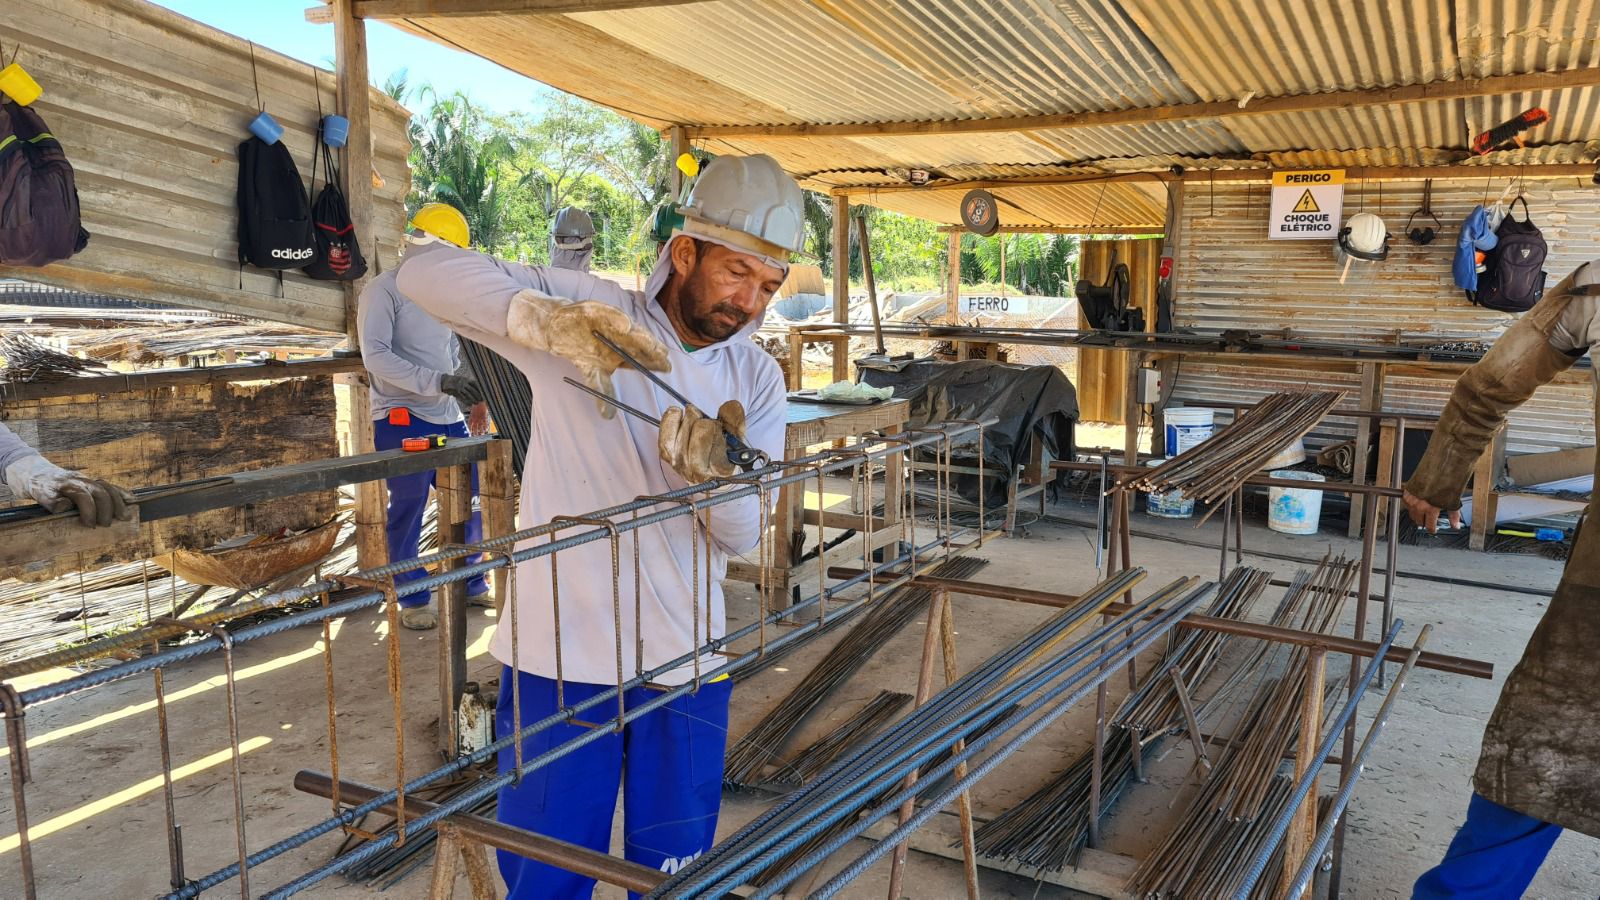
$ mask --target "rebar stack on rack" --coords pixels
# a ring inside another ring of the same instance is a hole
[[[1138,688],[1125,699],[1110,721],[1120,729],[1107,739],[1103,752],[1103,785],[1100,809],[1103,820],[1136,774],[1133,756],[1136,747],[1146,757],[1165,732],[1176,732],[1186,725],[1177,686],[1169,671],[1176,667],[1188,691],[1203,685],[1217,666],[1229,636],[1218,632],[1192,631],[1151,670]],[[978,851],[989,857],[1013,862],[1040,872],[1056,872],[1075,861],[1088,842],[1092,748],[1087,748],[1058,776],[977,830]],[[1266,589],[1271,573],[1245,567],[1235,569],[1220,587],[1206,614],[1216,617],[1243,619]],[[1224,690],[1211,691],[1205,702],[1196,701],[1194,710],[1197,717],[1226,695]]]
[[[1293,747],[1302,727],[1320,728],[1322,723],[1302,723],[1302,701],[1309,684],[1306,647],[1270,645],[1242,670],[1259,681],[1256,689],[1232,725],[1233,740],[1219,749],[1216,762],[1197,795],[1158,848],[1144,860],[1128,884],[1129,892],[1146,897],[1198,897],[1231,896],[1249,879],[1248,864],[1273,836],[1272,822],[1285,812],[1293,773],[1285,774],[1284,754]],[[1331,635],[1358,573],[1357,563],[1341,558],[1324,560],[1314,573],[1297,577],[1277,609],[1271,624]],[[1259,891],[1269,892],[1278,879],[1268,877],[1257,882]],[[1331,681],[1324,690],[1325,700],[1340,688]]]
[[[774,897],[884,817],[911,801],[924,802],[902,824],[816,890],[829,897],[898,845],[961,792],[970,788],[1118,671],[1131,657],[1161,638],[1210,594],[1214,586],[1185,578],[1155,592],[1121,618],[1099,626],[1078,641],[1060,647],[1069,633],[1090,621],[1144,576],[1141,569],[1129,569],[1102,583],[1013,646],[998,653],[950,684],[863,749],[809,784],[792,793],[740,831],[689,864],[658,887],[650,896],[721,896],[767,872],[771,875],[753,897]],[[986,757],[942,793],[929,792],[925,786],[981,754]],[[921,771],[940,750],[961,747],[932,771]],[[824,835],[829,837],[798,860],[791,856]],[[978,727],[1000,720],[990,733],[975,738]],[[1015,729],[1021,729],[996,749],[990,748]]]
[[[104,374],[104,364],[96,361],[79,359],[55,349],[25,334],[8,332],[0,337],[0,379],[14,383],[37,383],[61,381],[87,374]]]
[[[1344,397],[1343,391],[1290,391],[1272,394],[1242,414],[1203,443],[1142,474],[1131,482],[1131,487],[1148,492],[1176,492],[1189,499],[1198,499],[1214,505],[1200,521],[1204,522],[1218,508],[1216,501],[1231,497],[1247,478],[1260,472],[1275,455],[1313,429]]]
[[[928,608],[931,594],[925,589],[906,587],[880,600],[799,683],[728,750],[724,768],[724,784],[734,788],[752,788],[768,781],[767,766],[777,764],[792,735],[818,706],[857,672],[879,648]],[[969,578],[987,565],[986,559],[958,558],[939,565],[931,574],[948,578]]]
[[[526,376],[512,364],[497,353],[472,340],[463,337],[459,339],[463,358],[475,379],[484,390],[488,408],[498,434],[511,439],[514,471],[520,476],[531,435],[531,418],[532,406],[531,387]]]

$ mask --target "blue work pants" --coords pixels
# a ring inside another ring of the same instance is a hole
[[[670,875],[713,846],[720,803],[732,681],[725,679],[707,684],[627,724],[620,735],[607,726],[602,737],[546,765],[526,773],[520,783],[499,791],[498,821],[602,852],[609,852],[613,817],[619,785],[623,792],[625,858]],[[500,850],[497,859],[511,900],[565,900],[591,897],[595,880]],[[519,672],[523,727],[558,711],[555,680]],[[563,723],[536,733],[523,742],[524,763],[575,738],[596,734],[593,728]],[[513,733],[511,669],[504,667],[498,696],[496,737]],[[608,686],[564,681],[562,701],[569,707],[606,690]],[[660,697],[660,691],[637,687],[624,694],[629,709]],[[579,716],[599,723],[617,714],[614,698]],[[512,747],[498,752],[499,770],[508,772],[516,765]]]
[[[389,494],[386,531],[390,562],[418,557],[424,510],[436,477],[434,469],[386,480]],[[444,434],[452,438],[466,438],[468,433],[464,422],[458,421],[447,425],[432,423],[412,415],[409,425],[393,425],[386,419],[374,420],[374,444],[377,451],[399,449],[404,438]],[[475,507],[466,525],[466,543],[478,543],[482,538],[481,513]],[[426,569],[418,568],[398,573],[393,579],[397,587],[427,577]],[[429,599],[427,591],[400,595],[400,605],[407,608],[425,606]],[[483,575],[468,580],[466,590],[469,596],[487,593],[488,587]],[[474,465],[471,485],[474,499],[478,492],[478,474]],[[467,565],[481,561],[481,554],[467,557]]]
[[[1454,837],[1442,861],[1419,878],[1413,888],[1413,900],[1485,900],[1522,897],[1563,828],[1503,807],[1474,792],[1470,801],[1466,820]]]

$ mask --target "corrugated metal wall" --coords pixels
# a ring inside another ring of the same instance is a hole
[[[281,288],[276,274],[237,266],[236,227],[237,146],[258,109],[249,43],[140,0],[10,0],[5,9],[2,33],[8,55],[21,44],[16,58],[40,83],[45,93],[35,106],[64,146],[76,172],[84,225],[93,235],[86,250],[67,261],[40,269],[0,268],[1,274],[101,293],[160,301],[340,331],[345,330],[344,287],[286,272]],[[286,131],[284,140],[309,183],[318,110],[335,112],[334,75],[256,46],[254,56],[261,101]],[[369,261],[377,239],[385,267],[392,265],[404,221],[403,199],[409,187],[407,112],[376,89],[372,92],[375,165],[385,185],[375,192],[375,235],[361,236]]]
[[[1394,236],[1388,261],[1372,264],[1355,263],[1341,286],[1332,241],[1266,241],[1266,221],[1270,187],[1265,184],[1186,184],[1175,283],[1175,322],[1179,327],[1228,328],[1346,341],[1391,341],[1398,335],[1493,341],[1513,317],[1471,305],[1452,283],[1450,269],[1459,223],[1475,204],[1495,201],[1509,185],[1505,180],[1434,181],[1431,205],[1444,227],[1433,243],[1419,247],[1402,236],[1408,215],[1422,202],[1423,181],[1346,184],[1345,217],[1363,209],[1381,214]],[[1584,179],[1527,181],[1526,201],[1549,246],[1549,287],[1583,262],[1600,256],[1600,191]],[[1173,399],[1253,402],[1273,390],[1289,387],[1338,386],[1356,392],[1358,376],[1306,367],[1215,366],[1186,361],[1179,371]],[[1594,443],[1593,396],[1587,385],[1558,385],[1545,388],[1512,418],[1507,449],[1525,453]],[[1385,408],[1437,415],[1447,398],[1452,379],[1390,377]],[[1336,423],[1315,435],[1322,440],[1342,439],[1353,432],[1353,425]]]
[[[1149,239],[1126,239],[1113,241],[1086,241],[1080,248],[1080,276],[1098,284],[1105,283],[1114,253],[1116,262],[1128,264],[1130,272],[1130,305],[1139,307],[1144,311],[1148,328],[1153,323],[1156,279],[1162,241]],[[1128,362],[1128,354],[1122,351],[1079,349],[1075,387],[1077,387],[1081,421],[1123,424]],[[1088,327],[1079,309],[1077,328]]]

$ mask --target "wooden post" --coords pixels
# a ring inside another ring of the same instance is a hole
[[[805,344],[802,333],[791,326],[788,336],[789,364],[787,375],[787,388],[791,391],[801,390],[804,386],[803,381],[804,352]]]
[[[1295,761],[1295,779],[1297,783],[1310,770],[1319,769],[1324,761],[1318,755],[1325,686],[1325,651],[1313,648],[1306,659],[1307,667]],[[1318,795],[1315,779],[1311,790],[1300,806],[1285,838],[1285,852],[1279,896],[1286,896],[1304,857],[1316,839]]]
[[[514,491],[515,481],[511,441],[502,439],[489,444],[487,458],[480,470],[480,502],[482,510],[483,536],[487,538],[501,537],[513,533],[516,527],[517,498]],[[511,566],[494,570],[493,595],[498,622],[503,612],[512,575]]]
[[[935,656],[941,653],[942,620],[948,603],[948,591],[941,588],[931,592],[922,654],[917,683],[913,709],[918,708],[927,702],[933,693]],[[908,848],[908,844],[902,843],[895,848],[892,854],[888,896],[889,900],[900,900],[902,893],[901,889]],[[898,812],[898,822],[903,825],[915,811],[915,800],[907,800]],[[904,778],[903,787],[909,788],[917,781],[918,773],[914,772]]]
[[[846,196],[834,196],[833,201],[833,246],[832,250],[833,282],[833,310],[835,323],[848,324],[849,282],[849,202]],[[848,380],[848,340],[834,342],[832,382]]]
[[[356,236],[372,248],[370,259],[378,259],[373,210],[371,119],[365,22],[355,16],[353,0],[335,0],[332,9],[336,41],[337,108],[349,121],[349,133],[344,151],[344,190]],[[355,517],[358,566],[365,570],[389,562],[385,532],[387,495],[381,481],[357,484]],[[373,425],[368,409],[369,391],[364,373],[348,379],[350,445],[347,452],[353,455],[374,452]],[[359,295],[369,278],[346,283],[346,319],[350,347],[359,347],[356,313]]]
[[[1359,409],[1381,411],[1384,401],[1384,383],[1386,379],[1386,368],[1383,363],[1361,363],[1361,380],[1360,397],[1357,405]],[[1369,449],[1373,434],[1373,420],[1365,417],[1358,420],[1353,453],[1352,482],[1358,485],[1365,484]],[[1361,532],[1362,512],[1365,499],[1361,494],[1351,495],[1349,523],[1347,535],[1352,538],[1359,537]]]
[[[947,315],[948,324],[954,325],[959,323],[959,300],[961,277],[961,231],[954,230],[948,233],[948,257],[947,264],[948,292]]]
[[[439,651],[439,746],[447,758],[454,758],[458,751],[456,713],[466,679],[466,591],[464,582],[458,581],[441,586],[437,591]],[[437,531],[441,547],[465,543],[467,521],[471,514],[471,466],[453,466],[436,470]],[[443,572],[461,567],[462,559],[441,562],[439,569]]]
[[[1472,490],[1472,522],[1470,527],[1469,548],[1475,551],[1484,551],[1487,547],[1488,536],[1495,532],[1498,498],[1494,488],[1500,461],[1504,455],[1506,432],[1503,424],[1495,433],[1474,467]]]
[[[676,167],[676,159],[691,148],[682,126],[673,126],[668,131],[669,153],[668,167],[669,181],[668,185],[670,202],[675,203],[679,202],[682,196],[682,189],[684,182],[684,174]]]
[[[1144,361],[1145,353],[1138,351],[1129,351],[1126,356],[1126,382],[1124,390],[1124,399],[1123,414],[1125,433],[1124,442],[1124,464],[1130,466],[1138,466],[1137,457],[1140,443],[1139,438],[1139,431],[1141,419],[1141,409],[1138,399],[1139,374]]]

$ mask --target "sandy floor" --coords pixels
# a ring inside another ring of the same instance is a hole
[[[1492,683],[1419,670],[1402,698],[1356,794],[1346,861],[1346,897],[1408,896],[1410,882],[1437,859],[1464,811],[1481,729],[1504,679],[1546,603],[1541,597],[1401,579],[1396,606],[1410,636],[1426,621],[1436,625],[1431,649],[1492,661],[1498,676]],[[27,794],[39,888],[42,897],[148,897],[166,888],[167,866],[151,679],[145,677],[31,710],[27,718],[34,780]],[[256,850],[325,815],[328,802],[295,792],[290,781],[299,768],[328,770],[321,632],[303,629],[242,646],[236,654],[248,844]],[[166,681],[187,875],[197,877],[237,858],[221,660],[213,657],[169,671]],[[394,781],[392,715],[383,681],[383,620],[375,612],[340,622],[335,637],[342,777],[377,784]],[[1038,523],[1025,536],[992,541],[976,554],[992,561],[980,580],[1073,593],[1095,582],[1090,538],[1075,526]],[[974,798],[979,816],[994,815],[1042,784],[1088,742],[1087,708],[1064,718],[981,785]],[[1151,782],[1131,790],[1111,822],[1105,850],[1138,857],[1160,840],[1172,805],[1186,797],[1186,748],[1178,748],[1151,772]],[[841,721],[884,686],[913,689],[921,636],[916,624],[894,639],[809,722],[798,739],[806,742]],[[1011,642],[1049,611],[1004,601],[959,597],[954,600],[960,660],[963,669]],[[431,634],[405,635],[407,772],[431,768],[437,644]],[[1402,565],[1460,577],[1552,588],[1560,565],[1542,559],[1405,548]],[[1600,895],[1600,840],[1569,834],[1560,840],[1529,896],[1553,898]],[[827,637],[740,687],[730,730],[740,735],[832,644]],[[1216,574],[1216,550],[1135,538],[1135,563],[1150,568],[1147,590],[1179,576]],[[323,837],[251,872],[251,893],[257,895],[328,859],[339,838]],[[914,898],[961,894],[959,865],[914,853],[905,892]],[[1357,550],[1340,536],[1285,537],[1252,523],[1245,546],[1316,557],[1328,548]],[[993,897],[1074,897],[1064,889],[986,870],[984,892]],[[19,876],[15,836],[0,837],[0,895],[16,896]],[[490,615],[471,613],[475,677],[490,678],[498,668],[483,651]],[[728,795],[724,809],[725,833],[760,811],[765,801],[749,795]],[[1216,533],[1139,514],[1134,527],[1194,538]],[[881,863],[847,892],[851,896],[882,896],[885,868]],[[311,892],[320,896],[369,896],[371,889],[333,878]],[[385,893],[391,898],[426,897],[425,871]],[[746,591],[733,602],[734,625],[750,620],[756,607]],[[1296,564],[1260,558],[1251,561],[1288,576]],[[0,821],[12,823],[10,790],[5,790]],[[1114,679],[1113,700],[1125,690],[1126,681]],[[1081,508],[1052,511],[1083,518]]]

